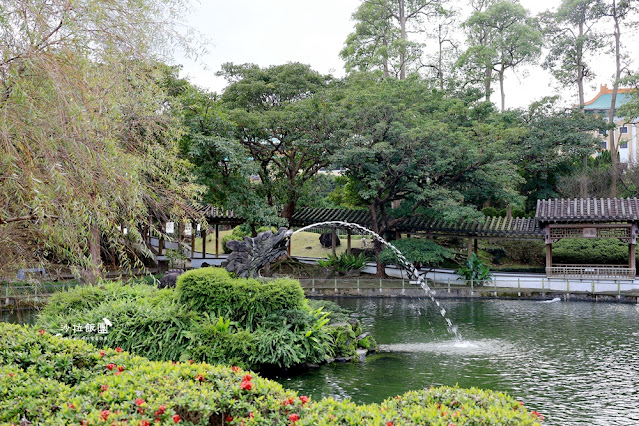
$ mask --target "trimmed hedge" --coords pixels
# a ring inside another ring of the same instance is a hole
[[[179,295],[180,302],[188,308],[200,312],[206,312],[214,316],[222,316],[238,322],[243,326],[253,329],[256,325],[256,320],[264,317],[275,311],[282,310],[304,309],[306,305],[305,295],[298,281],[286,278],[269,281],[260,281],[255,279],[233,278],[224,268],[203,268],[185,272],[178,279],[176,287]]]
[[[356,405],[348,400],[341,402],[328,398],[316,402],[285,389],[279,384],[234,367],[184,363],[155,362],[114,349],[99,350],[86,342],[56,337],[32,328],[0,323],[0,334],[4,337],[0,349],[0,422],[17,424],[24,418],[33,424],[114,424],[147,425],[153,424],[218,425],[228,424],[261,425],[293,424],[298,425],[413,425],[417,424],[532,425],[539,424],[539,414],[528,411],[512,397],[496,392],[474,389],[467,390],[446,387],[410,392],[378,404]]]
[[[623,265],[628,264],[628,244],[616,239],[562,239],[553,245],[553,263],[576,264],[612,264]]]

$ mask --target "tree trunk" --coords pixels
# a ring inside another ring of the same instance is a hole
[[[284,205],[280,215],[287,220],[290,225],[295,209],[296,205],[296,201],[289,201]]]
[[[401,38],[404,42],[407,40],[406,23],[407,19],[405,15],[405,0],[399,0],[399,20],[401,32]],[[405,43],[400,52],[400,80],[405,79],[406,75],[406,58]]]
[[[583,110],[585,102],[584,97],[583,82],[584,78],[583,71],[583,45],[577,53],[578,57],[577,64],[577,80],[579,103],[579,107]],[[579,23],[579,40],[583,39],[584,26],[584,22],[582,19]]]
[[[380,261],[380,254],[383,249],[382,245],[376,238],[373,245],[376,262],[376,277],[382,278],[386,278],[385,269],[385,264]],[[383,224],[381,228],[378,223],[377,212],[377,203],[373,201],[373,203],[369,205],[369,209],[372,223],[371,227],[373,231],[377,234],[381,236],[385,229]]]
[[[615,29],[614,35],[615,41],[615,59],[616,69],[611,98],[611,103],[608,116],[609,120],[609,124],[613,125],[615,116],[616,104],[616,99],[619,87],[619,81],[621,73],[620,35],[621,37],[620,28],[619,17],[617,12],[616,1],[613,1],[613,14]],[[615,198],[617,195],[617,183],[619,170],[618,149],[615,139],[615,133],[614,129],[610,131],[609,138],[609,149],[611,156],[611,178],[610,197]]]
[[[505,101],[504,80],[504,75],[505,69],[504,71],[503,63],[499,73],[500,92],[501,98],[501,111],[503,112],[505,109]]]
[[[492,66],[488,66],[486,67],[485,76],[485,100],[488,101],[490,100],[491,83],[492,79],[492,70],[493,72]]]

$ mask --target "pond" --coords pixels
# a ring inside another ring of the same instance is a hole
[[[379,402],[386,398],[411,390],[440,385],[483,388],[506,392],[522,400],[529,409],[536,409],[546,415],[546,425],[563,425],[580,423],[602,425],[639,423],[639,305],[499,300],[446,300],[442,302],[453,322],[459,326],[464,341],[458,343],[447,334],[446,325],[432,303],[418,299],[374,299],[342,298],[333,300],[343,307],[355,311],[353,315],[362,321],[365,331],[370,331],[382,346],[382,350],[361,363],[333,364],[292,376],[275,378],[285,386],[316,398],[331,396],[338,399],[350,398],[357,403]]]

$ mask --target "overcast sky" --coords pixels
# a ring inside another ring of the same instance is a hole
[[[208,38],[208,53],[193,61],[177,55],[175,61],[184,66],[182,74],[195,84],[213,91],[222,92],[226,84],[225,80],[214,75],[225,62],[244,63],[254,63],[262,66],[277,65],[289,62],[299,62],[308,64],[318,72],[344,76],[343,63],[338,55],[348,34],[353,31],[354,23],[350,17],[362,0],[200,0],[187,15],[187,25],[195,29]],[[525,107],[531,102],[544,96],[556,94],[550,75],[536,66],[508,74],[505,86],[507,108],[514,107]],[[613,68],[604,66],[611,60],[600,59],[596,79],[586,87],[586,100],[591,99],[598,92],[599,84],[609,83]],[[522,4],[534,14],[555,7],[559,0],[521,0]],[[562,94],[566,103],[576,103],[576,88]],[[498,104],[499,88],[495,83],[493,101]]]

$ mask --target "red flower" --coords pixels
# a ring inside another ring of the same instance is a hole
[[[171,360],[172,365],[176,365],[177,363],[178,362],[172,361]]]
[[[203,375],[199,374],[198,373],[195,377],[195,380],[200,381],[198,382],[202,382],[205,381],[205,377]]]
[[[248,416],[250,418],[254,418],[254,413],[252,412],[250,412]]]
[[[14,375],[14,373],[9,373],[10,374],[8,374],[10,378],[11,376],[11,379]]]
[[[76,409],[75,408],[74,404],[70,403],[69,405],[68,403],[68,408],[72,409]]]
[[[100,350],[99,353],[100,357],[102,357],[102,359],[105,355],[105,351],[104,350]]]
[[[244,376],[243,380],[246,381],[250,381],[252,380],[252,376],[249,374],[248,374]]]
[[[38,332],[40,335],[44,335],[45,334],[45,330],[43,329],[39,329]]]
[[[124,366],[118,366],[118,371],[122,372],[126,369],[125,368]]]
[[[101,390],[104,391],[106,391],[109,387],[109,386],[105,384],[101,386]]]
[[[305,404],[311,399],[307,396],[305,396],[303,395],[299,397],[303,405],[304,404]]]
[[[189,364],[193,365],[192,364],[195,362],[192,360],[188,360]]]
[[[80,424],[82,425],[80,426],[84,426],[88,425],[88,421],[86,420],[82,420]]]
[[[232,366],[231,368],[233,372],[237,372],[241,370],[240,369],[238,366]]]
[[[120,371],[116,371],[118,372],[115,372],[116,377],[117,376],[123,373]]]
[[[120,347],[116,347],[115,350],[116,352],[120,353],[124,350]]]
[[[157,411],[155,411],[156,416],[158,416],[165,413],[166,405],[164,404],[160,406]]]
[[[233,417],[231,415],[227,415],[225,418],[225,421],[230,423],[231,422],[233,421]]]
[[[181,419],[180,415],[176,414],[172,416],[172,418],[175,423],[179,423],[181,420]]]
[[[135,399],[135,404],[138,406],[140,406],[146,403],[146,401],[142,398],[139,398]]]
[[[141,420],[138,424],[138,426],[150,426],[151,423],[147,420]]]
[[[110,411],[108,410],[103,410],[100,415],[101,416],[103,420],[107,420],[110,414]]]
[[[387,423],[386,421],[386,426],[394,426],[394,423],[392,421],[388,421]]]
[[[541,413],[535,410],[532,410],[530,414],[542,421],[545,420],[545,416]]]
[[[115,364],[111,363],[110,363],[106,365],[106,368],[109,370],[113,370],[114,367],[115,369]]]
[[[289,415],[288,417],[291,422],[294,423],[300,419],[299,415],[294,413],[294,414]]]
[[[245,380],[241,382],[241,388],[245,390],[251,390],[253,386],[253,383]]]

